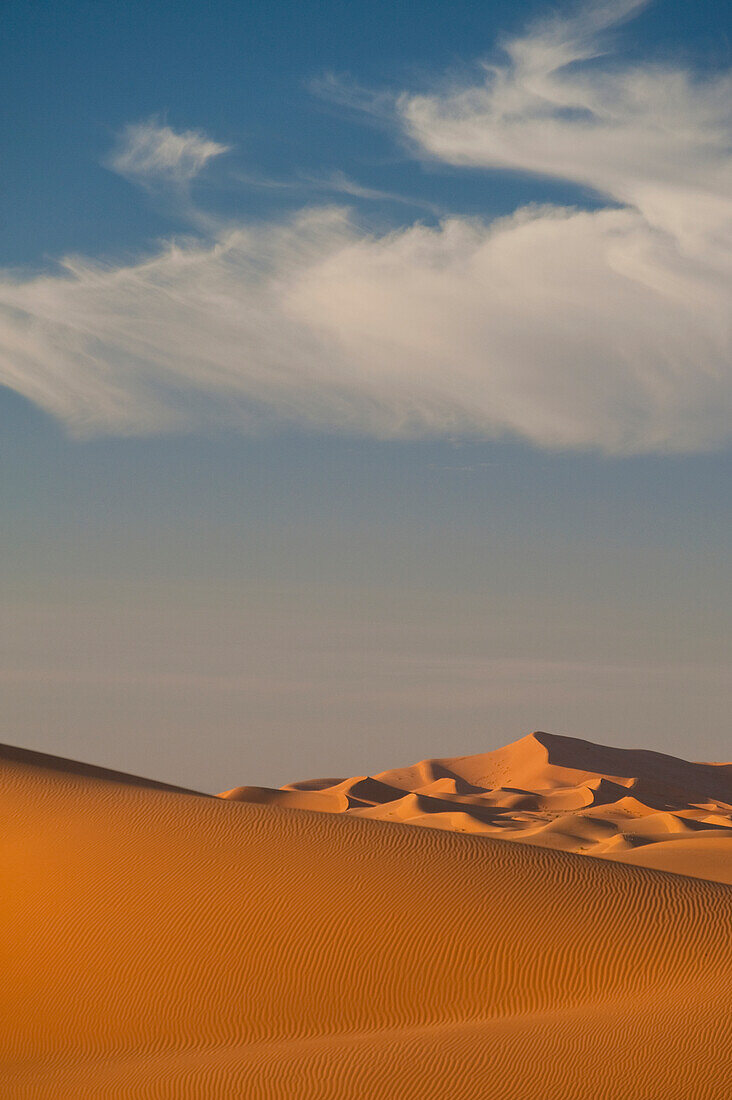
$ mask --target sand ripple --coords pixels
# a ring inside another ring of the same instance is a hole
[[[47,766],[11,759],[0,770],[4,883],[2,1017],[3,1096],[11,1098],[355,1098],[555,1100],[720,1100],[732,1079],[732,888],[531,845],[352,816],[201,797]],[[478,785],[478,775],[454,780]]]
[[[650,751],[611,749],[574,739],[537,732],[505,748],[475,756],[432,760],[366,777],[293,783],[279,790],[239,787],[223,794],[226,799],[296,807],[515,840],[732,883],[732,765],[692,763]]]

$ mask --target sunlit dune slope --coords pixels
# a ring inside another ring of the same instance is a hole
[[[155,780],[112,770],[95,765],[12,746],[0,744],[0,767],[11,772],[13,763],[33,768],[36,775],[42,772],[60,772],[79,777],[86,777],[141,787],[190,794],[200,794],[200,792],[186,788],[182,788]]]
[[[53,768],[28,756],[0,762],[4,891],[0,935],[4,955],[0,1003],[4,1098],[266,1098],[450,1100],[483,1099],[720,1100],[732,1079],[732,888],[534,846],[340,815],[198,797],[103,776]]]
[[[313,780],[290,784],[279,790],[241,786],[221,796],[229,799],[347,814],[522,841],[732,883],[732,765],[693,763],[651,751],[607,748],[581,740],[536,732],[505,748],[474,756],[427,760],[409,767],[347,779]]]

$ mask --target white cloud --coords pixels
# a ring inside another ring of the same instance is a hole
[[[120,136],[117,147],[108,162],[108,166],[121,175],[142,184],[163,181],[170,183],[183,184],[193,179],[211,159],[229,151],[230,147],[213,141],[198,131],[177,132],[154,119],[126,126]]]
[[[642,5],[640,0],[618,0],[588,7],[576,20],[554,20],[505,45],[508,64],[484,68],[484,79],[473,85],[430,96],[401,96],[399,107],[406,130],[423,150],[441,160],[463,166],[516,169],[584,185],[641,215],[648,228],[660,231],[683,251],[704,250],[706,259],[717,261],[728,251],[732,229],[732,80],[729,73],[699,81],[681,70],[655,65],[620,68],[578,63],[600,52],[602,42],[592,34],[609,22],[613,12],[619,17]]]
[[[250,173],[237,173],[236,178],[239,182],[251,187],[274,191],[297,192],[319,192],[370,201],[394,203],[424,210],[435,216],[444,216],[446,212],[445,208],[435,203],[410,195],[364,186],[346,176],[343,172],[338,171],[327,175],[316,175],[300,172],[296,177],[279,179]]]
[[[704,449],[730,440],[732,380],[729,304],[732,281],[732,173],[729,74],[702,81],[667,66],[620,67],[603,62],[598,33],[639,5],[629,2],[589,6],[572,19],[548,21],[506,45],[505,65],[486,68],[476,85],[399,99],[397,109],[405,130],[423,153],[459,165],[522,170],[583,184],[612,201],[596,211],[536,207],[492,223],[454,217],[433,228],[417,224],[382,236],[364,234],[342,210],[307,212],[287,223],[225,229],[212,241],[187,243],[129,267],[112,268],[75,260],[60,274],[0,284],[0,379],[81,431],[146,432],[198,425],[213,417],[248,429],[278,421],[392,437],[446,434],[485,437],[514,434],[541,446],[598,448],[616,453]],[[199,135],[174,135],[160,144],[131,140],[128,176],[170,172],[184,181],[223,148]]]

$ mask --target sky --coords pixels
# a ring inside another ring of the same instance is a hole
[[[539,728],[614,745],[647,747],[695,759],[730,760],[732,391],[732,98],[730,8],[720,1],[671,2],[353,4],[24,3],[7,0],[0,46],[3,213],[0,229],[0,611],[0,740],[208,790],[378,771],[421,758],[484,752]]]

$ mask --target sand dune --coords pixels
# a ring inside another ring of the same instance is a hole
[[[586,741],[536,732],[505,748],[474,756],[427,760],[411,766],[362,777],[294,782],[279,790],[236,788],[220,797],[385,820],[496,837],[648,866],[732,884],[732,764],[693,763],[650,751],[607,748]]]
[[[328,1098],[556,1100],[720,1100],[732,1079],[732,889],[723,885],[486,837],[256,803],[197,797],[96,770],[49,766],[47,757],[0,758],[4,896],[0,932],[4,955],[0,1002],[3,1097],[20,1098]],[[428,796],[409,791],[412,806],[496,781],[513,791],[515,756],[537,754],[530,743],[501,762],[434,762],[358,784],[362,796],[412,782],[447,783]],[[584,778],[565,776],[561,786],[593,789],[590,765]],[[620,787],[631,789],[621,766],[612,765]]]

